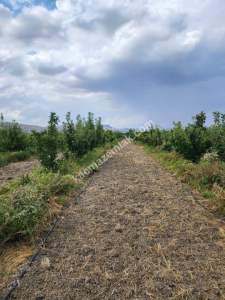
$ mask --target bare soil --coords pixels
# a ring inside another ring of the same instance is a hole
[[[4,184],[9,181],[21,176],[28,174],[34,167],[38,165],[38,161],[36,160],[30,160],[26,161],[11,163],[6,166],[0,168],[0,186]]]
[[[3,247],[3,249],[0,249],[0,291],[2,290],[17,271],[19,266],[23,265],[27,258],[29,258],[32,254],[32,246],[24,242],[20,242],[16,243],[15,242],[13,243]]]
[[[161,167],[157,162],[147,155],[141,147],[136,145],[130,145],[107,163],[91,179],[79,202],[74,201],[64,214],[41,254],[20,283],[20,287],[12,294],[11,299],[74,299],[110,299],[119,300],[130,299],[134,300],[161,299],[225,299],[225,233],[223,225],[207,211],[196,203],[189,189],[183,185]]]

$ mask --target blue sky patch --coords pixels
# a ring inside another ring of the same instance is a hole
[[[56,0],[0,0],[0,4],[2,4],[11,10],[16,13],[18,13],[25,7],[29,7],[37,5],[43,6],[50,10],[52,10],[56,8]]]

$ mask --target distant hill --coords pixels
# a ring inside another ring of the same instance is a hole
[[[19,124],[19,125],[25,132],[29,132],[33,131],[40,132],[44,131],[46,128],[41,126],[33,125],[23,124]]]
[[[18,123],[20,127],[21,127],[23,131],[28,132],[28,133],[33,131],[40,132],[44,131],[47,128],[42,126],[33,125]],[[107,125],[103,125],[104,129],[106,130],[117,131],[125,133],[129,131],[129,128],[117,128],[110,126],[112,125],[105,124]],[[9,125],[12,123],[10,122],[4,122],[4,125]],[[63,128],[63,126],[59,126],[59,127],[60,132]]]
[[[28,132],[28,133],[33,131],[40,132],[44,131],[45,129],[45,127],[34,125],[22,124],[18,123],[18,124],[21,128],[23,131]],[[13,123],[9,122],[4,122],[4,126],[8,126]]]
[[[21,128],[22,128],[26,131],[27,131],[31,128],[33,128],[29,131],[34,130],[35,130],[40,132],[46,129],[45,128],[45,127],[36,126],[20,124]],[[107,125],[103,125],[104,129],[107,130],[117,131],[125,133],[129,131],[129,128],[116,128],[106,124]],[[63,126],[61,126],[63,125],[59,126],[59,130],[63,130]]]
[[[129,128],[115,128],[109,125],[103,125],[104,129],[106,130],[117,131],[125,133],[129,131]]]

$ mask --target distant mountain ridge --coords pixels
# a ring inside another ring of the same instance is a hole
[[[19,123],[16,122],[20,127],[22,130],[29,133],[33,131],[40,132],[44,131],[47,128],[40,126],[36,125],[32,125]],[[12,124],[12,122],[3,122],[4,126],[8,126]]]
[[[129,131],[129,128],[117,128],[113,127],[110,125],[103,125],[104,129],[106,130],[117,131],[125,133]]]
[[[30,132],[32,131],[41,132],[43,131],[47,128],[40,126],[36,125],[20,124],[19,122],[19,126],[26,132]]]
[[[34,125],[19,123],[18,124],[22,130],[29,133],[33,131],[40,132],[44,131],[47,128],[43,126]],[[125,133],[129,131],[129,128],[123,128],[119,129],[111,126],[112,125],[105,124],[107,125],[103,125],[104,129],[106,130],[117,131]],[[5,125],[9,125],[13,123],[11,122],[4,122]],[[62,130],[63,127],[61,126],[60,125],[59,130]]]

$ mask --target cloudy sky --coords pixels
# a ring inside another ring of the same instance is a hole
[[[192,115],[202,110],[209,114],[217,110],[225,112],[225,0],[219,0],[55,0],[0,0],[0,110],[8,120],[15,119],[24,123],[44,125],[47,121],[49,112],[56,111],[62,118],[67,111],[71,111],[74,116],[79,113],[85,115],[89,110],[103,117],[104,123],[117,127],[140,127],[147,119],[163,126],[168,126],[175,120],[190,121]]]

